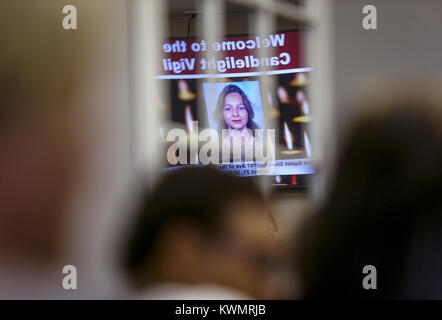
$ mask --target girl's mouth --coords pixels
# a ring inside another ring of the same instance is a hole
[[[242,120],[232,120],[232,122],[238,124],[242,123]]]

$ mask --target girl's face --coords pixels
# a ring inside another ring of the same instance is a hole
[[[226,123],[229,128],[234,129],[240,130],[246,127],[248,120],[248,113],[243,101],[242,97],[239,93],[235,92],[234,93],[230,93],[225,97],[223,114]]]

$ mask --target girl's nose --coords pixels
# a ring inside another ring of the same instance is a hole
[[[238,115],[238,111],[237,108],[233,108],[233,115],[236,116]]]

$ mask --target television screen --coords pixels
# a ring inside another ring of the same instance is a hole
[[[166,152],[167,170],[187,165],[214,165],[221,169],[240,176],[252,176],[267,175],[272,176],[274,186],[305,186],[314,172],[311,162],[310,126],[312,122],[308,88],[310,68],[304,64],[303,53],[303,43],[304,31],[290,31],[271,34],[267,37],[251,36],[232,36],[210,43],[198,38],[172,39],[165,41],[162,46],[163,53],[161,64],[162,73],[156,78],[167,82],[167,93],[170,104],[167,117],[173,124],[169,130],[162,129],[161,136]],[[256,48],[267,48],[259,55]]]

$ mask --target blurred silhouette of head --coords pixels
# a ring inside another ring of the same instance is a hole
[[[82,51],[87,40],[84,31],[68,32],[61,27],[61,7],[59,1],[13,1],[5,0],[0,3],[0,42],[2,49],[0,55],[0,170],[0,252],[4,255],[19,255],[25,253],[38,257],[53,257],[58,253],[62,235],[63,216],[73,184],[78,162],[78,139],[76,131],[78,118],[78,109],[75,101],[80,75],[85,63]],[[88,10],[80,5],[79,10],[84,9],[86,30]]]
[[[112,135],[103,133],[117,106],[124,103],[125,94],[109,95],[110,87],[124,87],[124,77],[108,66],[121,56],[119,47],[125,44],[110,27],[123,6],[120,1],[99,0],[95,1],[72,0],[67,3],[57,0],[2,0],[0,4],[0,159],[0,281],[0,297],[13,298],[73,298],[72,292],[61,287],[61,273],[63,265],[72,264],[83,269],[81,278],[93,278],[94,282],[85,280],[76,296],[101,292],[101,279],[90,274],[100,273],[98,253],[91,258],[89,252],[100,250],[97,239],[104,236],[102,215],[113,210],[100,209],[115,183],[107,181],[119,173],[106,174],[112,163],[106,153],[111,150],[105,145],[116,145]],[[78,17],[78,29],[65,31],[63,23],[69,16],[63,10],[67,5],[75,6]],[[101,196],[94,192],[94,184],[102,180],[104,175],[106,180],[106,190],[100,189]],[[115,122],[111,132],[118,132],[119,123]],[[95,161],[100,162],[99,169],[95,169]]]
[[[142,288],[156,283],[169,282],[192,284],[212,283],[229,287],[257,297],[263,296],[263,286],[265,282],[265,264],[271,246],[269,213],[266,211],[263,197],[257,188],[250,180],[229,175],[209,167],[179,169],[163,177],[143,202],[130,237],[129,245],[125,253],[125,266],[134,285]]]
[[[304,284],[306,298],[352,297],[357,298],[442,298],[442,261],[440,250],[442,243],[442,144],[440,102],[435,103],[427,97],[418,95],[400,99],[391,98],[384,103],[368,106],[373,114],[362,118],[357,122],[340,157],[331,190],[320,213],[312,217],[299,238],[296,264]],[[365,265],[374,265],[377,271],[377,290],[364,290],[362,284],[363,278],[368,275],[361,273]]]

